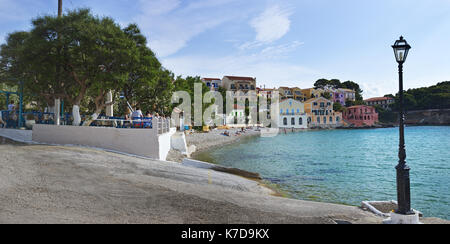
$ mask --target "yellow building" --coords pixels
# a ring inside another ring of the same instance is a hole
[[[287,87],[280,87],[278,88],[279,94],[281,99],[287,99],[291,98],[298,101],[302,102],[306,100],[307,99],[304,95],[301,88],[295,87],[291,88]]]
[[[316,98],[312,98],[304,102],[305,111],[308,116],[308,127],[333,127],[340,126],[342,122],[342,112],[335,112],[333,109],[333,102],[323,97]]]
[[[312,98],[317,98],[322,96],[322,95],[325,91],[323,89],[319,89],[310,88],[306,89],[301,89],[301,91],[305,99],[305,101]]]

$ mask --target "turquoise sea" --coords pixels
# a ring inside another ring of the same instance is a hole
[[[359,206],[363,200],[396,200],[396,176],[395,167],[398,162],[398,128],[384,128],[380,129],[352,130],[334,130],[308,131],[289,134],[281,134],[273,138],[256,137],[243,140],[239,143],[225,146],[215,150],[198,154],[195,158],[222,165],[259,173],[266,180],[275,184],[293,198],[316,201],[336,203]],[[412,207],[424,213],[424,217],[438,217],[450,220],[450,126],[426,127],[409,127],[405,129],[407,157],[407,162],[411,169],[411,195]]]

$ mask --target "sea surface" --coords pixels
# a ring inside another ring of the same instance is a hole
[[[387,200],[396,200],[396,174],[395,167],[398,163],[398,128],[381,128],[383,129],[309,131],[287,134],[281,134],[273,138],[256,137],[248,139],[243,139],[240,143],[228,145],[196,155],[197,159],[259,173],[266,180],[276,185],[291,197],[299,199],[360,206],[361,201],[368,200],[382,201]],[[411,189],[411,197],[412,207],[422,212],[425,217],[437,217],[450,220],[450,126],[428,126],[426,127],[409,127],[405,128],[407,163],[410,167]]]

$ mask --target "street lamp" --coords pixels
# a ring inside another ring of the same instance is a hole
[[[402,215],[415,215],[414,211],[411,209],[410,192],[410,173],[409,175],[410,168],[406,164],[406,156],[404,134],[404,123],[405,119],[404,115],[403,96],[403,64],[406,60],[409,51],[411,47],[402,36],[395,43],[392,47],[394,50],[396,60],[400,66],[398,66],[399,72],[399,96],[400,108],[399,115],[400,113],[399,136],[399,163],[396,167],[397,173],[397,188],[398,208],[395,213]]]

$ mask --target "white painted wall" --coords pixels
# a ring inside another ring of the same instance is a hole
[[[301,115],[280,115],[279,118],[279,128],[289,128],[302,129],[306,129],[308,128],[308,124],[307,120],[308,116],[305,114]],[[295,123],[293,126],[291,123],[291,119],[294,118],[295,122]],[[288,119],[287,120],[287,125],[284,125],[284,118]],[[299,118],[302,118],[302,123],[300,126],[299,122]]]
[[[32,138],[34,142],[64,145],[76,145],[87,146],[105,149],[163,160],[166,160],[167,155],[171,148],[170,137],[176,131],[172,127],[169,133],[158,135],[156,129],[122,129],[106,127],[90,127],[68,126],[42,125],[40,124],[33,126]]]

